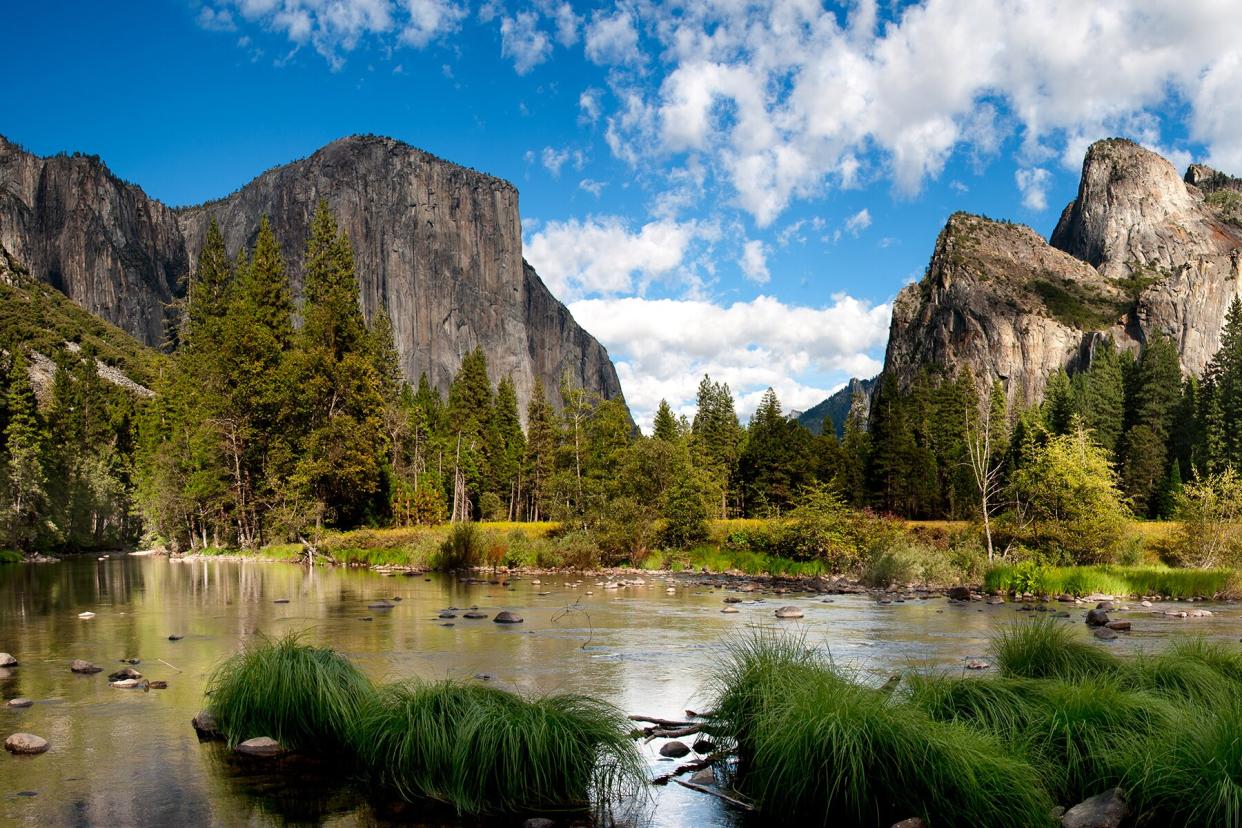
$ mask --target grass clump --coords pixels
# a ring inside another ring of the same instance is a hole
[[[331,649],[313,647],[303,643],[299,635],[292,634],[276,640],[259,637],[215,670],[207,681],[210,704],[231,747],[255,736],[269,736],[288,748],[333,750],[347,745],[349,725],[357,718],[362,707],[375,693],[371,682],[345,658]]]
[[[923,711],[885,692],[848,680],[796,639],[783,639],[769,633],[757,633],[734,644],[715,678],[715,711],[710,727],[717,737],[733,741],[738,753],[737,788],[757,801],[767,818],[806,824],[886,825],[915,814],[934,824],[1009,826],[1051,825],[1051,803],[1034,767],[1022,757],[1015,757],[998,739],[958,723],[934,721]]]
[[[1117,595],[1160,595],[1176,598],[1227,596],[1237,593],[1237,572],[1227,569],[1179,569],[1157,566],[1122,566],[1112,565],[1056,567],[1025,564],[994,566],[984,574],[983,589],[990,592],[1025,593],[1050,595],[1065,594],[1079,596],[1097,593]]]
[[[9,563],[21,563],[24,559],[22,554],[16,550],[0,549],[0,564]]]
[[[1088,642],[1079,640],[1069,626],[1050,619],[1033,619],[1028,623],[1009,626],[998,631],[992,638],[990,653],[1002,676],[1018,678],[1043,679],[1051,678],[1076,681],[1116,675],[1121,668],[1121,662],[1111,654]]]
[[[491,813],[587,807],[593,796],[600,803],[613,802],[636,791],[645,780],[639,756],[627,735],[626,719],[614,707],[581,695],[562,694],[527,700],[511,692],[484,686],[445,681],[391,685],[380,690],[356,724],[353,737],[362,765],[377,783],[408,800],[431,799],[451,804],[460,813]]]

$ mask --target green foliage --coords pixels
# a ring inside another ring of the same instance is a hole
[[[708,511],[701,488],[688,480],[682,479],[672,484],[667,494],[663,512],[664,526],[661,532],[661,541],[664,545],[675,548],[685,548],[704,541],[708,536],[707,525]]]
[[[1075,281],[1050,276],[1031,281],[1030,288],[1041,300],[1051,316],[1062,324],[1085,331],[1095,331],[1109,328],[1124,314],[1133,300],[1128,296],[1117,297],[1106,295],[1097,289]]]
[[[1184,485],[1175,497],[1174,515],[1181,523],[1168,550],[1168,557],[1178,565],[1204,568],[1222,566],[1238,567],[1242,559],[1242,477],[1230,466],[1221,472],[1205,475],[1201,480]]]
[[[514,813],[588,806],[592,797],[601,805],[636,794],[645,780],[643,765],[627,735],[626,718],[612,706],[581,695],[561,694],[526,700],[510,692],[480,685],[446,681],[435,683],[414,682],[387,686],[374,695],[352,728],[352,740],[369,779],[410,801],[429,799],[450,803],[459,813]]]
[[[1052,804],[1031,764],[1012,755],[999,740],[959,724],[938,722],[912,705],[898,703],[889,693],[858,684],[841,675],[800,641],[758,631],[731,642],[723,662],[711,681],[714,714],[709,724],[716,739],[732,743],[740,756],[735,787],[756,801],[766,818],[791,823],[884,825],[915,815],[937,823],[1006,826],[1050,825]]]
[[[1114,675],[1120,668],[1118,660],[1097,646],[1078,638],[1069,627],[1054,620],[1035,618],[1029,622],[1003,628],[992,637],[990,653],[1001,675],[1015,678],[1081,680],[1093,677]]]
[[[476,524],[469,522],[459,522],[453,524],[448,535],[441,545],[437,568],[443,571],[452,571],[480,566],[484,559],[484,537]]]
[[[333,650],[305,645],[297,634],[274,640],[258,637],[216,669],[209,678],[207,691],[211,708],[231,746],[258,736],[269,736],[288,748],[324,751],[330,753],[347,746],[351,727],[374,692],[372,685],[350,662]]]
[[[1060,567],[1037,564],[1032,560],[1012,565],[1000,565],[988,570],[983,579],[984,590],[1019,594],[1083,596],[1093,594],[1130,595],[1156,595],[1179,599],[1195,597],[1230,597],[1238,592],[1237,575],[1231,570],[1222,569],[1208,570],[1171,569],[1166,567],[1123,566],[1108,565],[1102,566]]]

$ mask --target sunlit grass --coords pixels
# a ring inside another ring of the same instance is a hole
[[[1031,567],[1000,565],[985,572],[983,587],[987,591],[1018,591],[1049,595],[1064,594],[1079,596],[1097,593],[1116,595],[1159,595],[1175,598],[1225,596],[1237,594],[1239,590],[1239,576],[1236,571],[1224,569],[1176,569],[1160,566],[1129,566],[1107,565],[1071,567]]]

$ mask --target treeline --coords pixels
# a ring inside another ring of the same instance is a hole
[[[136,401],[132,394],[99,378],[95,353],[89,345],[68,345],[53,352],[54,376],[44,404],[40,407],[30,377],[30,362],[21,342],[7,345],[0,370],[0,461],[3,474],[0,494],[0,547],[24,553],[46,549],[84,550],[115,547],[136,540],[142,523],[132,514],[132,454]]]

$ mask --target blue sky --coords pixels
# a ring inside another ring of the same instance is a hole
[[[610,350],[637,418],[645,424],[661,396],[689,413],[697,380],[705,371],[731,384],[744,416],[770,384],[790,409],[809,407],[851,376],[875,373],[883,357],[890,301],[904,284],[921,276],[936,235],[951,211],[964,210],[1020,221],[1047,235],[1075,188],[1083,151],[1094,138],[1124,134],[1162,152],[1180,168],[1193,159],[1242,173],[1242,23],[1229,0],[926,0],[918,3],[713,0],[709,2],[507,0],[171,0],[165,2],[20,4],[7,10],[0,62],[6,89],[0,132],[39,154],[76,150],[100,155],[114,171],[169,204],[191,203],[228,193],[270,167],[308,154],[335,137],[365,132],[389,135],[513,182],[520,188],[526,253],[551,288]]]

